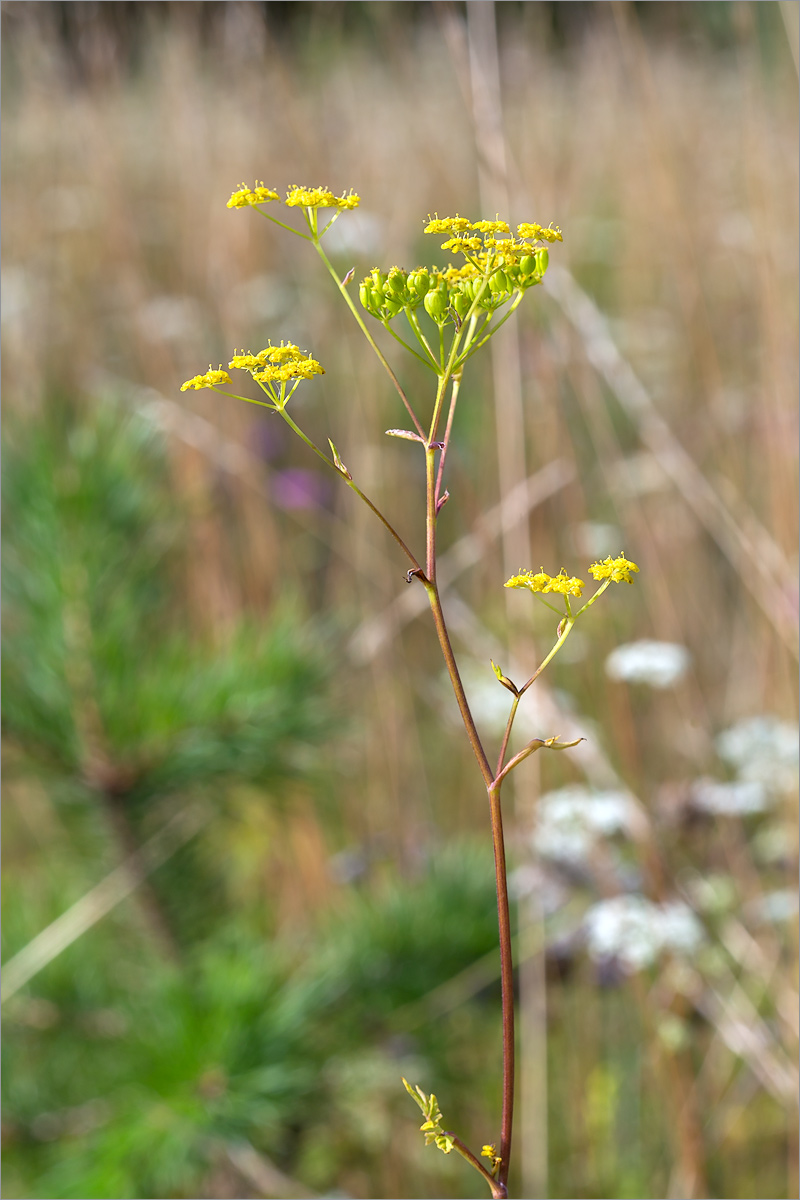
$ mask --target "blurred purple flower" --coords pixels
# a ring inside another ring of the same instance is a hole
[[[250,447],[253,452],[267,462],[272,461],[283,449],[286,442],[285,429],[277,422],[265,420],[260,420],[255,423],[251,439]]]
[[[330,493],[330,485],[319,473],[299,468],[289,468],[275,474],[272,481],[274,501],[283,509],[306,509],[327,507]]]

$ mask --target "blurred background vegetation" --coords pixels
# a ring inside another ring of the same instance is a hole
[[[355,188],[363,204],[331,231],[330,250],[342,271],[432,260],[422,221],[434,210],[558,223],[565,231],[546,281],[464,383],[442,522],[444,601],[481,728],[494,746],[507,711],[488,659],[525,678],[551,642],[550,619],[500,586],[522,564],[584,575],[589,560],[625,549],[642,573],[595,608],[530,700],[519,735],[586,734],[578,750],[524,766],[506,797],[519,966],[520,1056],[514,1195],[797,1197],[797,633],[797,5],[789,3],[3,3],[2,188],[4,455],[4,1197],[473,1196],[482,1190],[463,1163],[424,1148],[400,1075],[436,1091],[448,1123],[475,1146],[497,1138],[500,1083],[499,971],[489,831],[481,785],[438,662],[434,635],[386,535],[265,413],[179,384],[234,351],[286,338],[312,350],[328,371],[291,402],[318,442],[330,435],[356,478],[419,546],[420,464],[410,445],[382,437],[402,414],[391,388],[312,254],[253,214],[224,207],[240,181]],[[412,390],[427,382],[398,363]]]

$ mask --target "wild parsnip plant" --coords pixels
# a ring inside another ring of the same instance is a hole
[[[557,616],[554,645],[530,677],[519,687],[492,662],[497,681],[512,694],[511,706],[496,764],[492,766],[470,710],[448,632],[437,583],[437,519],[450,494],[445,487],[446,465],[464,367],[519,307],[527,291],[541,283],[548,266],[548,245],[563,241],[560,229],[531,222],[519,224],[514,236],[504,219],[471,221],[461,216],[428,218],[425,233],[446,236],[440,247],[464,262],[457,266],[372,269],[357,288],[361,307],[436,378],[427,411],[411,403],[396,373],[375,341],[348,288],[354,277],[354,268],[341,279],[324,251],[323,237],[343,212],[357,208],[361,198],[352,192],[337,196],[323,187],[289,187],[283,204],[299,210],[305,226],[299,228],[277,217],[270,205],[281,201],[278,192],[257,182],[252,189],[244,184],[229,199],[228,208],[250,208],[314,248],[395,387],[413,428],[392,428],[387,435],[417,443],[426,461],[425,553],[417,557],[388,518],[360,488],[330,439],[330,455],[309,438],[286,409],[299,384],[325,372],[318,360],[292,343],[233,354],[226,371],[221,365],[185,382],[181,390],[207,388],[275,411],[303,441],[367,505],[396,542],[409,564],[405,581],[424,587],[452,688],[488,795],[494,852],[501,962],[503,1044],[503,1096],[499,1143],[486,1143],[477,1157],[457,1135],[446,1128],[436,1097],[402,1080],[423,1113],[425,1141],[449,1155],[454,1149],[484,1177],[493,1197],[506,1197],[511,1153],[514,1091],[514,1013],[512,948],[501,801],[502,782],[528,757],[540,749],[565,750],[578,742],[562,743],[557,736],[535,738],[509,759],[509,744],[519,701],[564,644],[577,621],[614,582],[630,582],[639,568],[621,553],[587,568],[599,587],[579,605],[586,583],[562,569],[555,575],[523,569],[504,586],[529,590]],[[260,398],[230,392],[229,370],[243,370],[260,387]],[[402,315],[406,320],[401,333],[393,323]]]

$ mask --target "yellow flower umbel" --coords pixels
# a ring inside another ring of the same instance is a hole
[[[197,375],[181,385],[181,391],[192,390],[197,390],[205,388],[212,388],[224,383],[231,383],[230,377],[226,371],[222,369],[220,364],[218,369],[213,369],[210,365],[207,372],[202,375]]]
[[[280,346],[269,345],[257,353],[234,353],[229,365],[231,369],[246,370],[268,395],[272,402],[267,406],[282,411],[301,380],[311,379],[316,375],[324,374],[324,370],[318,361],[294,344],[281,342]],[[287,384],[292,385],[287,392]],[[259,404],[264,401],[252,401]]]
[[[438,218],[438,212],[434,218],[428,218],[428,223],[423,231],[426,233],[442,233],[446,232],[457,233],[462,233],[473,228],[472,222],[468,218],[460,217],[457,213],[455,217]]]
[[[585,585],[583,581],[575,577],[568,577],[566,571],[563,567],[558,575],[553,577],[543,571],[535,573],[529,570],[522,572],[510,578],[504,586],[510,588],[526,589],[534,593],[558,593],[580,597]]]
[[[230,199],[227,203],[227,208],[241,208],[260,204],[280,199],[278,193],[271,189],[266,187],[262,181],[259,185],[258,181],[251,190],[244,182],[240,188],[232,194]]]
[[[588,568],[593,577],[597,580],[608,580],[614,582],[623,582],[632,583],[631,572],[638,573],[640,568],[624,556],[623,553],[616,558],[607,557],[604,561],[594,563]]]
[[[581,597],[585,584],[581,579],[568,576],[564,567],[554,578],[542,570],[536,574],[532,570],[522,571],[508,580],[504,587],[524,589],[539,595],[539,599],[561,618],[557,630],[557,642],[539,669],[543,669],[564,642],[577,620],[606,590],[611,582],[632,582],[631,572],[638,573],[639,567],[621,554],[616,558],[609,557],[602,562],[596,562],[589,567],[589,571],[600,584],[596,592],[574,612],[570,600],[570,596]],[[564,613],[544,598],[544,594],[562,594],[564,598]],[[502,684],[508,688],[510,682],[495,667],[495,673]],[[510,690],[515,690],[512,683]]]
[[[287,207],[326,208],[334,208],[342,210],[351,210],[357,208],[360,202],[360,197],[352,191],[345,193],[338,197],[328,189],[321,187],[303,187],[294,184],[288,189],[285,203]]]
[[[553,243],[557,241],[563,242],[563,237],[560,228],[551,226],[547,228],[535,223],[522,223],[517,226],[518,237],[529,240],[541,240]]]

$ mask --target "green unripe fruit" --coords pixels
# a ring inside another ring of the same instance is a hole
[[[521,280],[522,274],[519,265],[515,264],[505,268],[505,273],[507,278],[509,292],[521,286]]]
[[[519,267],[523,276],[528,276],[532,274],[537,270],[537,266],[535,256],[531,255],[525,255],[520,261]]]
[[[382,287],[385,280],[385,278],[382,274],[379,269],[376,268],[372,270],[371,275],[373,282],[376,287]]]
[[[452,294],[451,301],[451,306],[457,314],[459,318],[463,318],[469,310],[472,302],[470,298],[466,295],[464,291],[457,291]]]
[[[508,280],[504,270],[496,270],[489,279],[489,290],[495,295],[500,293],[509,291]]]
[[[535,250],[535,256],[538,273],[542,275],[546,272],[549,261],[549,252],[546,247]]]
[[[388,279],[388,288],[396,295],[400,295],[405,291],[406,279],[403,273],[399,271],[391,274]]]
[[[413,293],[421,300],[430,290],[431,282],[429,274],[425,268],[411,273],[408,278],[408,284]]]
[[[359,296],[361,304],[365,309],[370,310],[372,306],[371,301],[372,294],[369,285],[363,282],[359,287]]]
[[[425,295],[423,303],[426,311],[431,318],[438,323],[441,322],[445,315],[448,307],[448,301],[446,289],[438,289],[434,291],[430,291]]]
[[[387,299],[384,305],[384,313],[387,319],[390,319],[397,315],[404,308],[402,301],[397,299],[391,298],[393,299]]]

